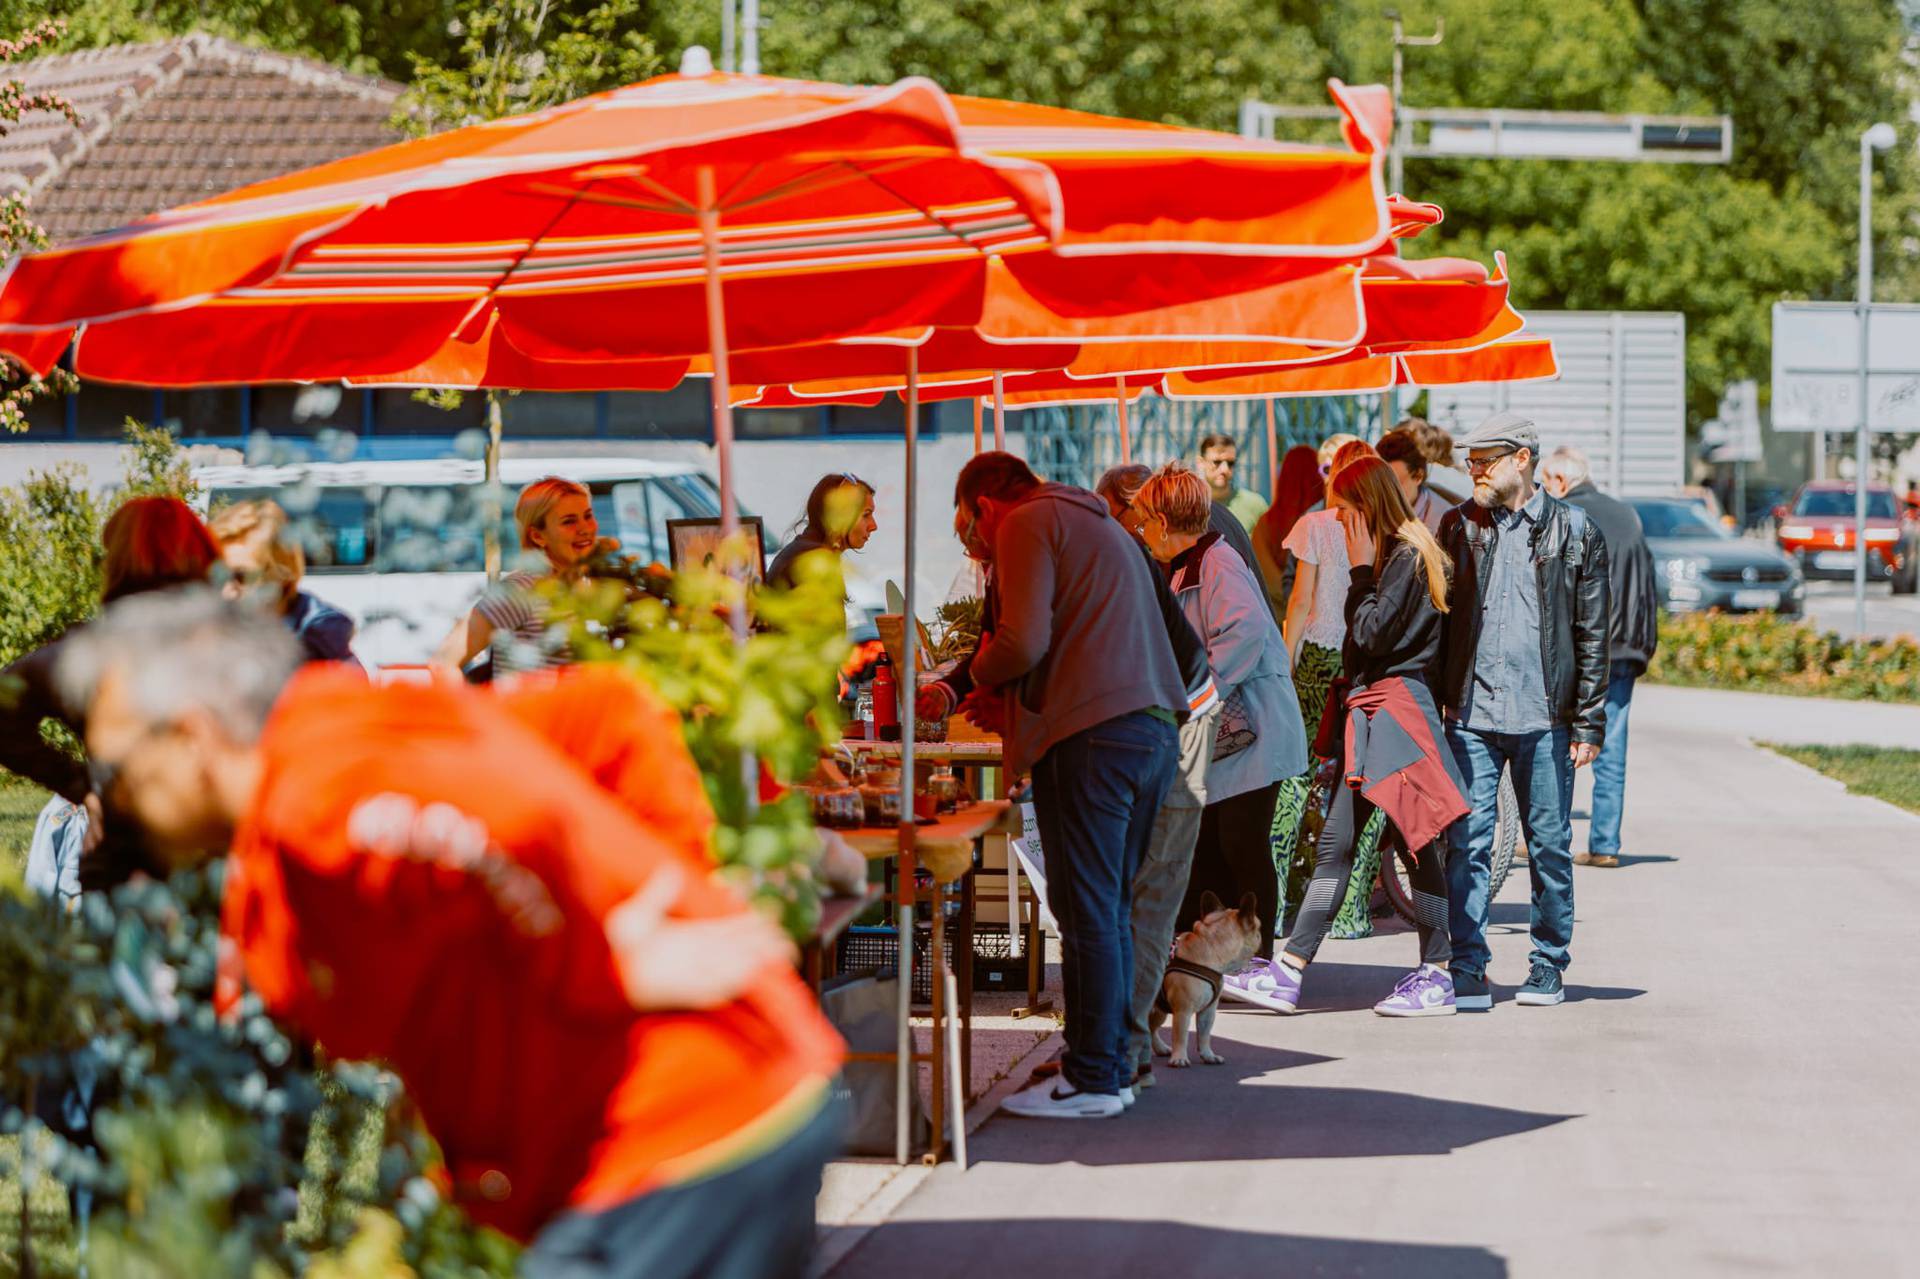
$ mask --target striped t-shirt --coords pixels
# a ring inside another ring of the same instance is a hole
[[[551,625],[551,604],[537,589],[543,578],[531,572],[517,571],[506,574],[486,592],[475,606],[475,611],[493,627],[492,645],[494,673],[498,675],[546,669],[571,663],[572,659],[563,628]]]

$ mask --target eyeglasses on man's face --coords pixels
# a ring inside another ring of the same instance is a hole
[[[1503,459],[1518,453],[1518,449],[1507,449],[1496,453],[1468,458],[1466,463],[1469,474],[1479,475],[1488,473]]]

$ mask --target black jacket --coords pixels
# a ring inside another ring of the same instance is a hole
[[[1410,545],[1397,541],[1377,575],[1372,565],[1354,565],[1344,612],[1347,628],[1342,657],[1344,674],[1359,688],[1396,676],[1431,683],[1433,667],[1442,650],[1445,616],[1435,607],[1419,553]]]
[[[1533,534],[1533,555],[1539,592],[1543,670],[1549,712],[1555,725],[1570,725],[1573,741],[1599,746],[1604,740],[1605,700],[1609,679],[1610,584],[1604,535],[1594,521],[1583,517],[1575,537],[1570,506],[1544,493],[1544,509]],[[1484,565],[1500,533],[1489,511],[1469,501],[1447,513],[1438,539],[1455,564],[1454,587],[1447,621],[1438,698],[1448,711],[1458,715],[1470,687],[1484,611]]]
[[[1588,481],[1570,491],[1564,500],[1583,509],[1605,537],[1609,569],[1611,610],[1610,661],[1632,663],[1636,674],[1644,674],[1658,646],[1658,600],[1653,561],[1638,515],[1630,505],[1602,493]]]

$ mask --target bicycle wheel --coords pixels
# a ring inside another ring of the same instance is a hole
[[[1498,795],[1495,837],[1491,863],[1488,892],[1488,901],[1496,898],[1511,870],[1521,841],[1520,811],[1510,769],[1503,769]]]
[[[1511,870],[1522,838],[1519,810],[1510,770],[1503,771],[1497,801],[1496,829],[1487,899],[1496,898]],[[1413,904],[1405,844],[1398,831],[1389,824],[1381,842],[1380,882],[1393,912],[1411,925],[1418,922],[1413,912]]]

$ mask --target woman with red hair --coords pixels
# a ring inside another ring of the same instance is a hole
[[[86,623],[80,623],[52,642],[18,659],[0,673],[0,687],[8,691],[0,701],[0,767],[55,793],[41,820],[48,837],[41,840],[39,827],[29,858],[27,883],[48,895],[70,901],[82,890],[79,850],[89,848],[88,888],[116,882],[142,863],[140,851],[129,839],[108,838],[99,797],[95,795],[87,765],[49,744],[40,731],[43,721],[53,719],[80,737],[85,736],[82,715],[65,704],[56,691],[53,674],[64,641]],[[102,528],[101,602],[205,579],[221,553],[202,520],[183,502],[173,497],[140,497],[127,501],[114,511]]]

